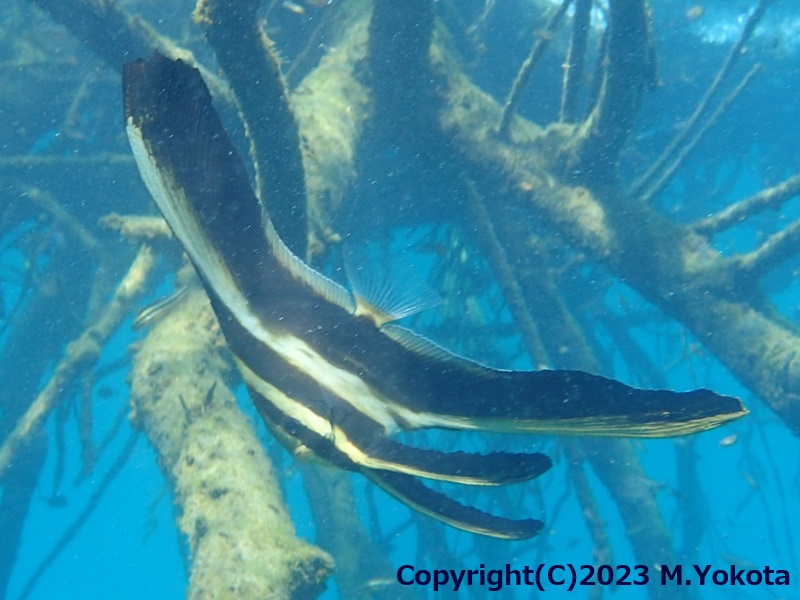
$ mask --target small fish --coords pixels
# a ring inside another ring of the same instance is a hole
[[[705,12],[705,8],[699,5],[695,5],[686,10],[685,16],[688,21],[692,21],[696,20],[701,17],[702,17]]]
[[[152,326],[163,318],[177,303],[181,299],[182,299],[188,290],[188,287],[184,285],[178,288],[173,292],[167,296],[149,305],[140,311],[132,324],[132,329],[135,331],[148,326]]]
[[[109,386],[104,385],[97,388],[97,394],[100,399],[106,400],[112,397],[115,392],[113,388]]]
[[[282,4],[283,8],[293,13],[298,15],[302,15],[305,13],[305,9],[303,6],[289,0],[285,0]]]
[[[394,497],[426,515],[466,531],[506,539],[532,538],[544,525],[538,519],[500,517],[461,503],[424,485],[419,478],[482,486],[506,485],[536,478],[551,467],[552,459],[540,453],[493,453],[449,452],[411,447],[392,438],[397,431],[429,428],[510,432],[656,437],[681,435],[713,428],[747,413],[740,400],[705,390],[686,392],[636,389],[614,380],[579,371],[549,370],[523,372],[494,369],[456,355],[392,321],[418,303],[385,303],[350,292],[309,267],[288,249],[251,188],[245,168],[214,109],[208,89],[196,69],[159,55],[125,65],[123,83],[127,135],[140,172],[153,198],[202,279],[227,342],[260,415],[273,434],[289,449],[312,455],[336,467],[361,473]]]
[[[719,445],[722,447],[728,447],[732,446],[737,443],[738,439],[738,434],[732,434],[725,437],[720,440]]]
[[[66,497],[60,494],[54,494],[50,496],[43,499],[50,507],[55,508],[62,508],[67,506],[68,504]]]
[[[347,598],[358,599],[365,599],[380,595],[387,593],[388,589],[398,585],[397,579],[388,578],[373,578],[347,591],[343,596]]]

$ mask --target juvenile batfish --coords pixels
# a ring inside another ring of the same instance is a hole
[[[579,371],[547,370],[526,372],[497,370],[465,359],[390,321],[392,316],[313,270],[289,251],[251,189],[245,169],[221,123],[202,78],[194,68],[158,55],[126,65],[123,78],[127,136],[144,182],[201,277],[228,344],[260,414],[275,436],[296,455],[313,455],[339,468],[357,471],[411,507],[460,529],[495,537],[513,539],[532,537],[543,527],[539,520],[502,518],[462,504],[423,485],[419,478],[486,486],[510,484],[534,478],[551,468],[551,459],[539,453],[466,453],[414,448],[391,439],[396,431],[429,428],[537,433],[655,437],[682,435],[715,427],[747,413],[740,400],[702,389],[684,393],[635,389],[617,381]]]

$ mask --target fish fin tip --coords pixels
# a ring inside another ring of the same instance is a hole
[[[540,532],[544,524],[537,519],[510,519],[493,515],[471,506],[462,504],[446,495],[427,487],[416,478],[412,476],[384,471],[365,469],[362,473],[392,496],[423,514],[459,529],[473,533],[508,540],[520,540],[532,538]]]

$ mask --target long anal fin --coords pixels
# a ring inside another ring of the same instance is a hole
[[[502,539],[514,540],[531,538],[539,533],[543,526],[541,521],[534,519],[515,520],[489,514],[476,508],[464,505],[441,493],[430,489],[412,476],[379,470],[364,470],[363,474],[391,495],[416,510],[456,528],[474,533]]]
[[[523,482],[539,476],[548,470],[552,465],[552,460],[546,455],[539,453],[520,453],[498,452],[482,454],[459,451],[449,452],[412,447],[388,438],[382,437],[372,440],[361,448],[363,455],[354,460],[365,467],[402,473],[409,475],[469,485],[497,486]]]

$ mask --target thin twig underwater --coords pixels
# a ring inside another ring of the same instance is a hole
[[[550,468],[551,460],[542,454],[478,454],[416,449],[389,438],[396,431],[435,427],[464,430],[582,434],[598,436],[665,437],[707,430],[748,413],[739,400],[704,390],[683,393],[635,389],[607,378],[571,370],[501,371],[462,358],[392,322],[397,318],[370,299],[352,295],[299,260],[284,243],[250,187],[248,176],[212,105],[210,93],[197,69],[158,55],[126,65],[123,80],[126,126],[133,153],[148,189],[201,276],[235,360],[261,416],[274,435],[297,456],[312,455],[338,467],[360,472],[392,495],[416,509],[455,527],[499,538],[518,539],[534,536],[543,526],[537,519],[515,520],[494,516],[461,504],[419,483],[419,477],[473,485],[505,485],[537,477]]]

